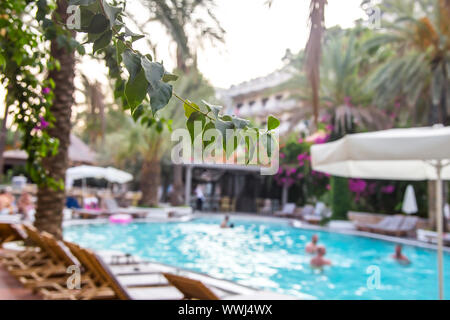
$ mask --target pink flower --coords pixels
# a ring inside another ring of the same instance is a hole
[[[387,185],[387,186],[382,187],[380,191],[383,193],[388,194],[392,194],[395,190],[395,186],[391,185]]]
[[[299,138],[298,143],[301,144],[304,142],[303,138]]]
[[[360,194],[361,193],[366,189],[367,184],[364,180],[358,179],[350,179],[349,182],[349,188],[352,192]]]
[[[304,178],[304,174],[300,173],[297,175],[298,180],[299,179],[303,179]]]
[[[285,154],[283,153],[281,153],[279,154],[280,158],[284,159],[285,158]]]
[[[334,125],[330,124],[329,123],[326,127],[326,130],[329,131],[333,131],[334,129]]]
[[[327,184],[326,187],[327,190],[331,190],[331,188],[330,184]]]
[[[50,93],[50,88],[48,87],[46,87],[42,89],[42,93],[46,95]]]
[[[49,122],[47,122],[43,116],[40,116],[39,118],[39,122],[35,127],[36,130],[42,130],[48,127],[49,126]]]
[[[326,137],[317,137],[314,141],[315,144],[322,144],[328,141],[329,137],[329,135],[324,136]]]

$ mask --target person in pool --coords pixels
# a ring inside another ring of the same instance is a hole
[[[306,252],[312,254],[316,253],[317,249],[317,244],[319,239],[317,234],[314,234],[311,239],[311,243],[310,241],[306,246],[305,249]]]
[[[234,226],[233,224],[229,224],[229,217],[230,216],[226,215],[220,226],[222,228],[233,228]]]
[[[316,256],[315,256],[311,259],[310,263],[312,267],[322,267],[326,265],[331,265],[331,261],[325,258],[324,257],[326,253],[326,248],[323,246],[318,246],[316,252],[317,252]]]
[[[411,263],[409,259],[402,253],[402,245],[398,244],[395,248],[395,252],[392,256],[392,258],[396,260],[398,262],[402,264],[409,264]]]

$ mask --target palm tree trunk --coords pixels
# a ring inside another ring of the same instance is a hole
[[[182,177],[183,173],[183,169],[182,165],[173,165],[173,180],[174,180],[173,184],[173,188],[172,192],[170,196],[170,202],[172,206],[178,206],[183,204],[183,182]]]
[[[70,121],[71,113],[71,109],[74,102],[73,94],[74,92],[74,74],[75,62],[74,53],[69,51],[65,48],[59,46],[56,40],[51,41],[51,55],[58,60],[61,66],[59,70],[52,70],[49,74],[49,78],[53,79],[55,84],[53,106],[52,104],[51,111],[55,119],[53,126],[48,129],[49,135],[58,139],[59,143],[58,153],[54,156],[49,156],[43,160],[44,167],[52,178],[58,181],[65,182],[65,175],[68,164],[68,149],[70,141],[70,135],[71,125]],[[39,230],[45,230],[60,239],[62,238],[62,220],[65,201],[65,189],[57,189],[42,185],[38,189],[38,195],[35,225]],[[63,0],[58,0],[55,12],[54,20],[67,21],[67,2]]]
[[[160,162],[156,159],[150,159],[144,161],[141,173],[140,184],[140,189],[142,193],[142,197],[140,201],[141,205],[150,206],[158,206],[158,189],[160,185],[161,175],[161,167]]]

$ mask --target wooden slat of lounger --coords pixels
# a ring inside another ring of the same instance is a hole
[[[94,269],[102,278],[106,280],[107,283],[110,287],[115,293],[118,299],[125,300],[131,299],[127,292],[125,288],[120,284],[103,261],[93,252],[87,249],[81,248],[81,252],[86,258],[90,260],[92,265]]]
[[[24,240],[26,237],[16,225],[9,223],[0,223],[0,244],[3,242],[20,240]]]
[[[211,289],[207,287],[200,281],[177,275],[174,274],[164,273],[165,278],[166,277],[170,284],[177,288],[184,296],[185,299],[213,300],[220,300],[219,296],[214,293]]]
[[[139,287],[160,286],[167,286],[168,282],[166,278],[161,274],[149,274],[145,275],[139,274],[134,274],[136,275],[131,275],[117,276],[117,280],[125,287]]]

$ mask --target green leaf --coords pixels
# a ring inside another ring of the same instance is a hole
[[[111,28],[115,25],[117,16],[122,10],[121,8],[111,6],[104,0],[102,0],[105,13],[106,14],[109,21],[110,27]]]
[[[195,103],[191,102],[190,100],[186,100],[184,104],[183,103],[183,107],[185,111],[185,115],[188,119],[192,113],[197,111],[194,107],[196,106]]]
[[[144,35],[138,34],[133,32],[125,26],[125,36],[130,37],[131,37],[131,41],[133,42],[145,37]]]
[[[123,42],[121,41],[117,41],[116,44],[116,55],[117,63],[119,66],[122,61],[122,55],[124,52],[126,48]]]
[[[178,79],[178,76],[167,72],[165,72],[162,78],[162,81],[168,83],[166,82],[175,81]]]
[[[135,122],[136,121],[144,114],[145,109],[144,105],[141,104],[133,110],[132,111],[132,116]]]
[[[220,111],[221,111],[223,107],[218,105],[214,105],[209,103],[204,100],[201,101],[212,111],[212,112],[215,118],[217,119]]]
[[[133,80],[141,69],[141,61],[140,56],[128,49],[126,49],[122,54],[122,58],[126,68],[128,71],[130,75],[130,80]]]
[[[272,147],[273,145],[274,149],[278,146],[276,146],[276,142],[275,140],[270,133],[266,132],[268,133],[263,134],[261,138],[263,139],[263,146],[266,148],[267,156],[270,158],[272,154]]]
[[[125,94],[128,103],[133,113],[134,108],[141,104],[145,98],[148,85],[143,68],[138,73],[134,79],[129,79],[126,84],[125,89]]]
[[[97,14],[95,15],[94,15],[88,27],[87,31],[90,33],[99,34],[97,33],[102,33],[108,28],[109,22],[107,18],[103,15],[101,14]]]
[[[195,138],[195,134],[198,134],[202,132],[205,125],[206,120],[204,115],[202,113],[198,112],[193,112],[189,117],[186,123],[186,126],[190,134],[192,143],[193,143]],[[201,121],[202,125],[202,131],[200,132],[194,132],[195,126],[195,122],[197,121]]]
[[[226,147],[227,138],[226,131],[228,129],[233,129],[234,127],[233,123],[230,121],[225,121],[218,119],[217,119],[215,123],[215,128],[221,133],[223,141],[223,146],[224,150],[228,149]]]
[[[202,135],[204,136],[205,132],[209,130],[210,129],[215,129],[215,126],[213,122],[209,122],[204,126]],[[211,139],[208,141],[204,139],[202,139],[203,141],[203,148],[206,148],[207,146],[215,141],[214,139]]]
[[[249,135],[245,136],[245,143],[248,153],[248,157],[246,161],[246,164],[250,164],[248,163],[253,159],[258,141],[259,134],[259,130],[254,128],[250,128],[252,129],[246,129],[249,131],[254,131],[255,133],[255,141],[251,141],[251,145],[250,142],[250,136]]]
[[[81,7],[80,10],[80,26],[82,30],[87,30],[95,14],[90,10],[84,7]]]
[[[93,53],[108,46],[111,41],[112,37],[112,32],[113,31],[109,30],[105,32],[96,40],[95,41],[93,45]]]
[[[6,65],[6,61],[3,55],[0,53],[0,67],[2,67],[4,69]]]
[[[251,121],[247,120],[233,116],[232,119],[233,125],[234,123],[235,128],[242,129],[247,127],[250,123],[250,122]]]
[[[172,95],[172,86],[162,81],[165,71],[163,65],[159,63],[150,61],[146,58],[144,56],[141,60],[141,64],[145,72],[145,76],[149,84],[147,91],[150,96],[150,104],[152,109],[153,115],[162,108],[167,105]]]
[[[269,131],[275,129],[280,125],[280,121],[276,118],[271,115],[268,117],[267,126]]]

